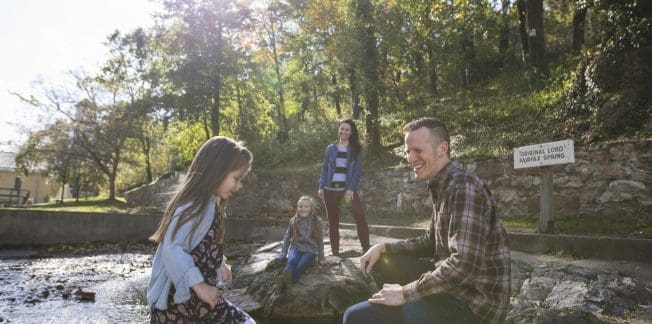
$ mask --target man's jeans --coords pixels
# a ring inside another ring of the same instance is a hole
[[[412,301],[400,306],[389,306],[369,303],[365,301],[349,307],[343,315],[343,324],[386,323],[475,323],[479,322],[469,308],[461,302],[448,294],[437,294]],[[383,254],[374,267],[373,272],[374,279],[381,288],[384,283],[397,283],[403,285],[419,278],[421,274],[435,269],[432,262],[411,256]]]
[[[296,250],[298,249],[291,248],[289,252],[287,264],[285,268],[291,272],[292,276],[292,283],[297,283],[301,275],[305,270],[309,266],[313,264],[316,257],[314,254],[307,252],[303,252]]]

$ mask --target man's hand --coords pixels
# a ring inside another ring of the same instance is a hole
[[[191,287],[197,295],[199,299],[208,304],[209,304],[211,309],[214,309],[218,302],[221,297],[221,291],[216,287],[209,285],[204,282],[202,282]]]
[[[369,303],[376,304],[381,304],[389,306],[399,306],[405,304],[405,299],[402,292],[402,286],[398,284],[384,284],[383,288],[378,292],[373,295],[368,301]]]
[[[385,246],[382,242],[371,247],[360,259],[360,269],[365,277],[369,277],[368,276],[373,268],[374,264],[379,260],[381,253],[385,252]]]

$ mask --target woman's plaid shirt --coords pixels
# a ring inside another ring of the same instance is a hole
[[[386,244],[387,253],[430,253],[438,261],[435,270],[425,273],[417,280],[402,287],[405,300],[412,300],[439,293],[448,293],[467,305],[483,323],[498,323],[503,321],[509,309],[510,291],[511,286],[510,253],[506,246],[506,233],[496,213],[496,204],[491,192],[480,179],[467,173],[455,162],[451,162],[428,182],[432,198],[434,211],[429,229],[424,235],[412,239]]]

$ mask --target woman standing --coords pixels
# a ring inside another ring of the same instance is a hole
[[[339,215],[341,202],[343,198],[351,202],[352,213],[355,220],[358,235],[364,254],[369,248],[369,234],[367,222],[363,206],[357,191],[361,175],[362,153],[357,127],[352,119],[346,119],[339,122],[339,142],[331,144],[327,147],[323,161],[318,194],[325,204],[329,226],[329,235],[332,255],[339,256]]]

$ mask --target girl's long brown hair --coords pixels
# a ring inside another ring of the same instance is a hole
[[[309,196],[301,196],[297,202],[297,206],[302,200],[309,201],[311,205],[311,209],[309,215],[311,226],[311,235],[310,235],[312,239],[316,240],[318,239],[317,226],[318,218],[316,210],[316,205],[314,200]],[[292,237],[291,241],[294,243],[298,238],[299,234],[298,233],[298,221],[301,217],[298,212],[298,208],[294,215],[290,220],[290,222],[292,229]]]
[[[351,150],[350,160],[354,161],[362,150],[362,148],[359,137],[359,133],[357,127],[355,123],[352,119],[344,119],[339,122],[338,126],[342,124],[342,123],[346,123],[350,126],[351,130],[351,135],[349,139],[349,143]]]
[[[189,237],[195,232],[199,223],[198,219],[202,217],[207,208],[216,208],[219,216],[218,240],[222,242],[224,235],[224,225],[226,216],[224,212],[226,199],[218,199],[217,206],[209,206],[212,197],[228,173],[237,170],[250,168],[253,158],[251,152],[240,143],[226,137],[218,136],[211,138],[203,144],[196,154],[183,181],[178,186],[166,209],[165,213],[157,229],[149,239],[160,244],[164,239],[175,212],[181,206],[188,203],[191,205],[183,211],[172,233],[173,238],[176,234],[177,230],[184,224],[190,221],[195,221]]]

